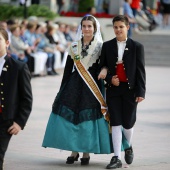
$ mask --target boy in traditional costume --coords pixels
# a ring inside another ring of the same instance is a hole
[[[98,77],[103,79],[107,82],[106,87],[106,101],[108,106],[108,110],[110,115],[110,124],[112,131],[112,139],[114,151],[114,155],[106,168],[109,169],[113,169],[122,167],[121,156],[122,132],[123,128],[123,134],[127,140],[130,145],[130,147],[125,150],[125,160],[127,164],[131,164],[134,156],[131,142],[133,133],[133,127],[136,121],[136,114],[137,104],[142,101],[145,97],[145,68],[144,53],[144,49],[143,45],[127,37],[127,33],[129,28],[129,22],[127,17],[123,15],[117,15],[113,20],[113,28],[116,36],[117,37],[113,39],[104,43],[102,48],[99,67],[102,68],[104,67],[107,68],[107,76],[105,71],[101,71]]]

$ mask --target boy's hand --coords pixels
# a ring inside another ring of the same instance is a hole
[[[114,86],[119,86],[120,82],[119,83],[119,79],[117,75],[116,75],[114,76],[113,76],[111,81]]]
[[[136,102],[138,102],[138,103],[144,100],[144,98],[142,97],[136,97]]]
[[[8,132],[9,134],[13,135],[17,135],[21,129],[21,128],[15,121],[11,127],[9,127]]]

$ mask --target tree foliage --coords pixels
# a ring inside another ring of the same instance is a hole
[[[16,6],[10,5],[4,4],[6,5],[0,5],[0,20],[5,20],[13,18],[24,18],[24,7],[22,6]],[[27,8],[27,15],[28,17],[31,16],[43,17],[49,19],[53,19],[58,15],[51,11],[50,10],[47,6],[37,5],[32,5],[28,7]]]
[[[81,12],[87,12],[87,9],[90,7],[94,7],[94,0],[79,0],[79,6],[78,11]]]

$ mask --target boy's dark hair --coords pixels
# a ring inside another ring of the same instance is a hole
[[[129,25],[129,21],[127,17],[124,15],[118,15],[114,17],[112,21],[113,25],[114,25],[115,22],[119,21],[124,22],[126,26]]]

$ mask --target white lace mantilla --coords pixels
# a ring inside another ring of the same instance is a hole
[[[98,41],[95,38],[91,43],[91,44],[87,50],[88,55],[84,57],[82,55],[81,57],[82,45],[81,40],[78,41],[78,54],[80,57],[80,59],[86,69],[88,70],[88,68],[92,66],[95,62],[96,64],[96,61],[99,57],[101,52],[102,44],[102,43]],[[71,54],[71,49],[69,49],[69,55],[71,55],[71,58],[74,59],[74,57],[72,53]]]

